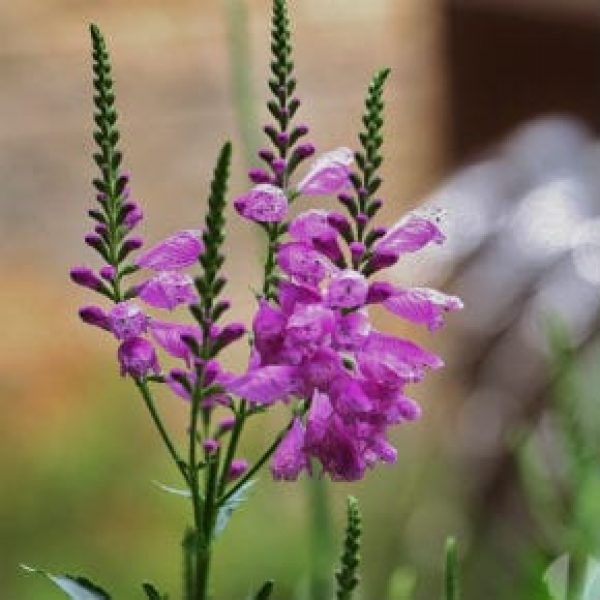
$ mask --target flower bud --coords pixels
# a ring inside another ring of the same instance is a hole
[[[274,160],[275,156],[273,152],[269,149],[264,148],[264,149],[259,150],[258,155],[260,158],[269,164]]]
[[[231,463],[229,468],[228,477],[230,481],[237,479],[247,471],[248,467],[248,462],[244,459],[234,459]]]
[[[114,266],[110,265],[105,265],[105,266],[101,268],[99,272],[101,277],[106,280],[109,281],[113,281],[116,276],[117,272],[116,268]]]
[[[254,168],[249,170],[248,175],[249,179],[255,184],[268,183],[272,183],[272,179],[268,172],[263,169],[258,168]]]
[[[220,446],[219,441],[212,438],[206,438],[202,443],[203,449],[207,455],[211,455],[215,454],[218,450]]]
[[[245,326],[241,323],[230,323],[224,327],[218,335],[215,341],[215,347],[219,350],[224,348],[242,337],[246,332]]]
[[[80,308],[79,315],[82,321],[87,324],[101,328],[106,330],[110,330],[109,320],[107,315],[100,307],[94,306],[85,306]]]
[[[77,284],[90,289],[98,291],[102,288],[102,283],[101,281],[92,270],[86,267],[74,267],[70,272],[70,276],[72,281]]]
[[[218,428],[219,432],[222,433],[229,431],[233,428],[236,422],[236,418],[233,416],[226,416],[219,421]]]
[[[137,237],[131,237],[125,240],[122,245],[118,257],[120,261],[127,257],[130,253],[139,249],[143,246],[143,238],[135,236]]]
[[[143,338],[133,337],[123,341],[118,350],[118,359],[120,364],[122,376],[129,375],[134,378],[138,379],[146,376],[152,371],[159,375],[160,369],[154,348],[151,343]]]
[[[376,304],[384,302],[394,295],[395,289],[393,285],[387,282],[374,282],[370,284],[367,295],[366,304]]]

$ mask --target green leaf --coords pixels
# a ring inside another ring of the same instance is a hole
[[[142,584],[143,589],[147,596],[149,600],[168,600],[168,595],[163,595],[158,591],[154,585],[148,582]]]
[[[42,575],[51,581],[69,597],[73,600],[110,600],[110,595],[104,590],[92,582],[88,579],[83,577],[66,575],[58,576],[53,575],[45,571],[22,564],[21,566],[25,571]]]
[[[269,600],[273,591],[274,587],[274,580],[267,580],[261,587],[256,594],[251,597],[251,600]]]
[[[161,490],[173,495],[175,495],[188,498],[191,497],[191,493],[189,489],[172,487],[157,481],[153,481],[152,483]]]
[[[453,538],[448,538],[446,542],[445,549],[444,574],[444,591],[443,600],[459,600],[460,596],[459,587],[459,577],[458,556],[456,540]]]
[[[225,529],[232,515],[248,498],[250,490],[256,482],[256,480],[249,480],[236,491],[218,510],[216,520],[214,531],[214,537],[217,538]]]

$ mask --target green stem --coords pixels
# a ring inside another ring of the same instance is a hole
[[[240,406],[233,429],[231,433],[225,458],[223,464],[220,478],[217,490],[217,496],[220,497],[223,493],[227,484],[230,467],[235,455],[243,427],[246,417],[246,402],[241,400]]]
[[[217,506],[220,507],[255,475],[269,459],[277,449],[279,445],[293,424],[294,420],[293,418],[288,425],[277,436],[273,442],[255,464],[248,470],[244,476],[240,479],[223,495],[217,500]]]
[[[161,418],[156,409],[152,395],[146,381],[142,379],[135,379],[135,383],[138,388],[147,407],[154,423],[162,439],[172,458],[182,475],[185,481],[189,484],[189,480],[188,467],[185,462],[180,456],[171,439],[163,423]]]

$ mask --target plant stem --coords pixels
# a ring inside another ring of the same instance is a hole
[[[154,423],[160,435],[172,458],[182,475],[185,481],[189,484],[189,480],[188,467],[183,459],[179,455],[163,423],[161,418],[156,409],[151,392],[146,381],[142,379],[135,379],[135,383],[138,388],[147,407]]]
[[[235,423],[234,427],[231,434],[226,454],[222,467],[220,479],[217,490],[217,496],[220,497],[224,492],[227,482],[229,473],[229,469],[235,455],[245,420],[246,416],[246,403],[242,399]]]
[[[235,485],[231,487],[228,491],[217,500],[217,506],[220,507],[255,475],[269,459],[277,449],[279,445],[293,424],[294,420],[293,418],[286,427],[280,432],[272,443],[258,460],[246,473],[242,478],[237,481]]]

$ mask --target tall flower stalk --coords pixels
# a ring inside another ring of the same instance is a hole
[[[368,279],[396,263],[404,255],[445,239],[435,218],[411,212],[389,229],[371,223],[383,202],[375,196],[381,186],[383,93],[389,70],[377,71],[368,89],[359,152],[343,147],[325,152],[296,178],[296,172],[315,151],[313,144],[301,141],[308,133],[308,126],[294,122],[301,101],[297,98],[287,1],[274,0],[271,35],[272,58],[267,107],[273,119],[263,128],[270,145],[257,151],[264,166],[248,172],[253,187],[234,201],[236,212],[264,229],[267,250],[254,319],[248,367],[240,374],[226,372],[219,363],[222,350],[246,336],[243,323],[223,322],[231,304],[223,295],[225,287],[224,264],[225,217],[232,147],[225,142],[218,156],[208,195],[202,228],[180,230],[148,248],[133,232],[144,218],[139,204],[132,199],[130,175],[123,173],[110,57],[103,37],[96,25],[91,27],[93,58],[97,178],[95,206],[88,211],[94,228],[84,239],[103,261],[98,270],[83,266],[72,269],[71,280],[99,294],[108,306],[90,305],[80,308],[81,320],[112,335],[118,341],[117,358],[121,374],[132,379],[184,487],[175,491],[189,500],[191,524],[183,535],[184,599],[207,600],[210,596],[210,577],[214,542],[253,484],[255,476],[267,463],[275,480],[293,481],[303,474],[346,481],[360,480],[379,463],[394,463],[397,451],[388,440],[389,428],[418,419],[421,407],[406,395],[406,388],[443,364],[441,358],[412,342],[376,330],[370,322],[369,307],[379,304],[396,315],[435,330],[443,325],[443,313],[463,307],[459,299],[427,288],[400,288],[386,281]],[[253,462],[238,454],[247,423],[280,402],[289,406],[289,420]],[[356,502],[351,500],[345,550],[338,575],[339,597],[349,599],[357,583],[360,520]],[[187,432],[170,432],[155,402],[155,390],[162,385],[189,405]],[[344,211],[310,209],[288,220],[289,204],[314,196],[337,197]],[[109,594],[80,578],[68,578],[62,589],[84,589],[89,594],[72,597],[109,599]],[[149,600],[163,600],[164,596],[149,582],[142,586]],[[267,581],[255,597],[268,599],[274,586]],[[188,320],[172,319],[181,308],[186,309]]]

